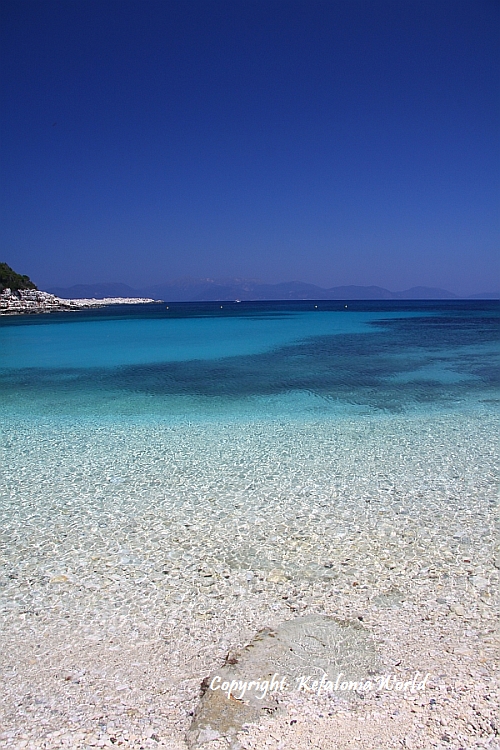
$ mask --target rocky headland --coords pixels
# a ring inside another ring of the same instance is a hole
[[[110,305],[127,304],[142,304],[156,302],[150,298],[118,298],[92,299],[62,299],[52,294],[34,289],[23,289],[13,290],[6,288],[0,291],[0,315],[6,315],[70,311]]]

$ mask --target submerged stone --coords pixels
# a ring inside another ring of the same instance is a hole
[[[277,628],[260,630],[251,642],[240,651],[228,654],[224,665],[203,681],[201,698],[186,738],[190,748],[198,748],[208,741],[224,738],[234,750],[240,746],[236,738],[244,723],[255,722],[279,710],[280,704],[294,691],[319,695],[330,694],[353,700],[368,681],[381,670],[381,662],[369,633],[358,621],[340,621],[323,615],[312,615],[284,622]]]

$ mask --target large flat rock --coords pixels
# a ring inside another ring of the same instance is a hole
[[[250,643],[237,653],[229,654],[224,665],[203,681],[201,698],[186,738],[190,748],[197,748],[211,740],[225,738],[232,749],[240,746],[235,737],[245,723],[256,722],[278,710],[280,705],[291,691],[300,690],[316,693],[332,693],[332,686],[357,682],[361,687],[334,693],[348,699],[355,699],[362,690],[361,685],[382,669],[381,662],[369,633],[358,621],[344,622],[318,614],[283,622],[278,628],[261,630]]]

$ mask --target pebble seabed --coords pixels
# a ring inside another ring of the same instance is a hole
[[[245,645],[258,629],[306,614],[321,613],[359,621],[369,631],[391,675],[410,680],[416,671],[430,676],[423,692],[374,691],[350,704],[339,694],[318,696],[299,691],[280,696],[281,711],[260,725],[245,726],[238,737],[242,748],[498,748],[497,629],[495,607],[500,561],[496,533],[499,419],[484,405],[466,413],[411,414],[288,421],[179,423],[126,421],[3,420],[0,503],[2,515],[1,654],[1,748],[165,747],[180,750],[200,693],[200,681],[222,664],[228,651]],[[228,747],[221,738],[204,744],[207,750]]]

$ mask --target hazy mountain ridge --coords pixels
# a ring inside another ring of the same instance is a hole
[[[199,280],[183,279],[178,281],[136,289],[121,283],[80,284],[67,288],[51,287],[48,291],[64,299],[73,298],[138,297],[150,297],[172,302],[186,301],[191,302],[235,300],[248,301],[293,300],[377,300],[461,299],[460,297],[444,289],[418,286],[399,292],[394,292],[378,286],[357,286],[353,285],[324,288],[304,282],[284,282],[276,284],[265,284],[257,281],[236,279],[222,280],[203,279]],[[471,295],[469,299],[500,299],[500,291]]]

